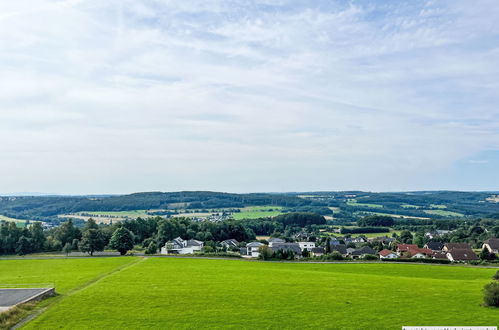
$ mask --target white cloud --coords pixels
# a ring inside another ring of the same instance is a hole
[[[423,4],[411,2],[393,4],[324,2],[317,5],[288,1],[233,2],[229,1],[59,1],[38,0],[0,3],[0,115],[0,171],[10,174],[2,180],[1,191],[45,191],[74,193],[193,189],[256,191],[339,189],[400,189],[439,188],[420,178],[445,170],[456,161],[485,150],[499,149],[498,74],[497,21],[499,13],[491,1],[454,1]]]

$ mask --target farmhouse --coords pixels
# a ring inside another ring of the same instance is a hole
[[[380,257],[380,259],[393,259],[398,258],[398,255],[394,252],[390,250],[386,249],[383,249],[378,253]]]
[[[482,249],[486,249],[491,253],[499,254],[499,239],[497,238],[491,238],[487,240],[486,240],[482,246]]]
[[[251,257],[258,258],[259,256],[259,248],[265,244],[258,242],[251,242],[246,245],[246,255]]]
[[[180,236],[174,239],[165,243],[165,244],[161,249],[161,254],[191,254],[197,251],[201,251],[204,245],[203,241],[193,240],[183,240]]]
[[[468,261],[479,260],[478,256],[470,249],[463,249],[455,248],[447,252],[447,258],[451,261],[464,262]]]

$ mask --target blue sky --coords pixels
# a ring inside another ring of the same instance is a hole
[[[278,0],[234,1],[20,0],[0,2],[0,192],[29,191],[60,193],[124,193],[137,191],[210,190],[239,192],[262,191],[369,190],[375,191],[448,189],[463,190],[499,190],[499,8],[496,1],[290,1]]]

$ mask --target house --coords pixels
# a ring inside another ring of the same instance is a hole
[[[271,247],[274,245],[272,244],[279,243],[285,243],[285,240],[278,238],[271,238],[267,241],[269,242],[269,247]]]
[[[364,243],[368,241],[363,237],[355,237],[353,238],[344,238],[344,241],[346,245],[350,244],[351,243],[355,244],[360,243]]]
[[[254,258],[258,258],[260,253],[259,252],[259,248],[265,244],[258,242],[251,242],[246,245],[246,255]]]
[[[221,244],[224,248],[228,249],[233,248],[237,248],[239,244],[239,242],[237,240],[233,239],[229,239],[221,242]]]
[[[398,255],[394,252],[390,250],[386,249],[383,249],[378,253],[380,257],[380,259],[393,259],[398,258]]]
[[[442,236],[446,234],[448,234],[452,232],[451,230],[438,230],[434,231],[425,233],[425,236],[431,239],[433,239]]]
[[[294,253],[295,257],[299,257],[298,258],[302,256],[302,251],[299,244],[297,243],[275,243],[270,247],[273,252],[276,252],[280,250],[285,251],[291,251]]]
[[[310,252],[312,256],[321,256],[325,254],[325,249],[322,247],[316,247],[312,248]]]
[[[464,249],[454,248],[446,253],[447,257],[450,261],[459,262],[463,262],[470,261],[479,260],[478,256],[474,253],[472,249]]]
[[[352,258],[353,259],[363,258],[366,255],[376,255],[376,251],[370,247],[366,246],[356,249],[350,252],[349,254]]]
[[[447,255],[445,252],[439,251],[435,251],[431,253],[429,257],[432,259],[448,260]]]
[[[397,246],[397,250],[396,250],[398,255],[401,255],[403,253],[408,252],[409,248],[416,249],[419,247],[415,244],[398,244]]]
[[[306,251],[311,251],[311,249],[315,248],[315,242],[308,242],[304,241],[306,242],[298,242],[299,246],[301,250],[301,251],[308,250]]]
[[[393,242],[394,240],[395,239],[385,236],[380,237],[368,238],[368,241],[371,242],[381,242],[383,244],[389,244]]]
[[[431,241],[424,245],[424,248],[431,249],[429,250],[436,251],[441,251],[444,245],[442,242],[435,241]]]
[[[497,238],[491,238],[483,242],[482,249],[486,249],[485,248],[491,253],[498,254],[499,252],[499,239]]]
[[[165,244],[161,249],[161,254],[191,254],[197,251],[201,251],[204,245],[204,242],[196,240],[190,239],[192,240],[183,240],[180,236],[174,239],[165,243]]]
[[[338,252],[343,256],[344,256],[348,255],[347,248],[348,247],[344,244],[340,244],[336,245],[330,245],[331,252]],[[356,249],[352,249],[353,252]]]
[[[447,252],[448,252],[453,249],[471,249],[471,246],[467,243],[445,243],[443,249],[442,247],[442,251]]]
[[[415,247],[417,248],[409,247],[407,253],[407,255],[411,257],[412,258],[425,258],[430,255],[431,255],[433,251],[431,249],[425,248],[421,248]]]

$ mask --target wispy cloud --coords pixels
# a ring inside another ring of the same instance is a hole
[[[60,1],[39,0],[0,3],[0,171],[10,174],[2,180],[2,191],[113,192],[144,190],[208,189],[237,191],[347,189],[405,189],[436,188],[429,178],[457,162],[486,150],[499,150],[499,47],[499,10],[494,1],[383,2],[369,1],[250,1]]]

